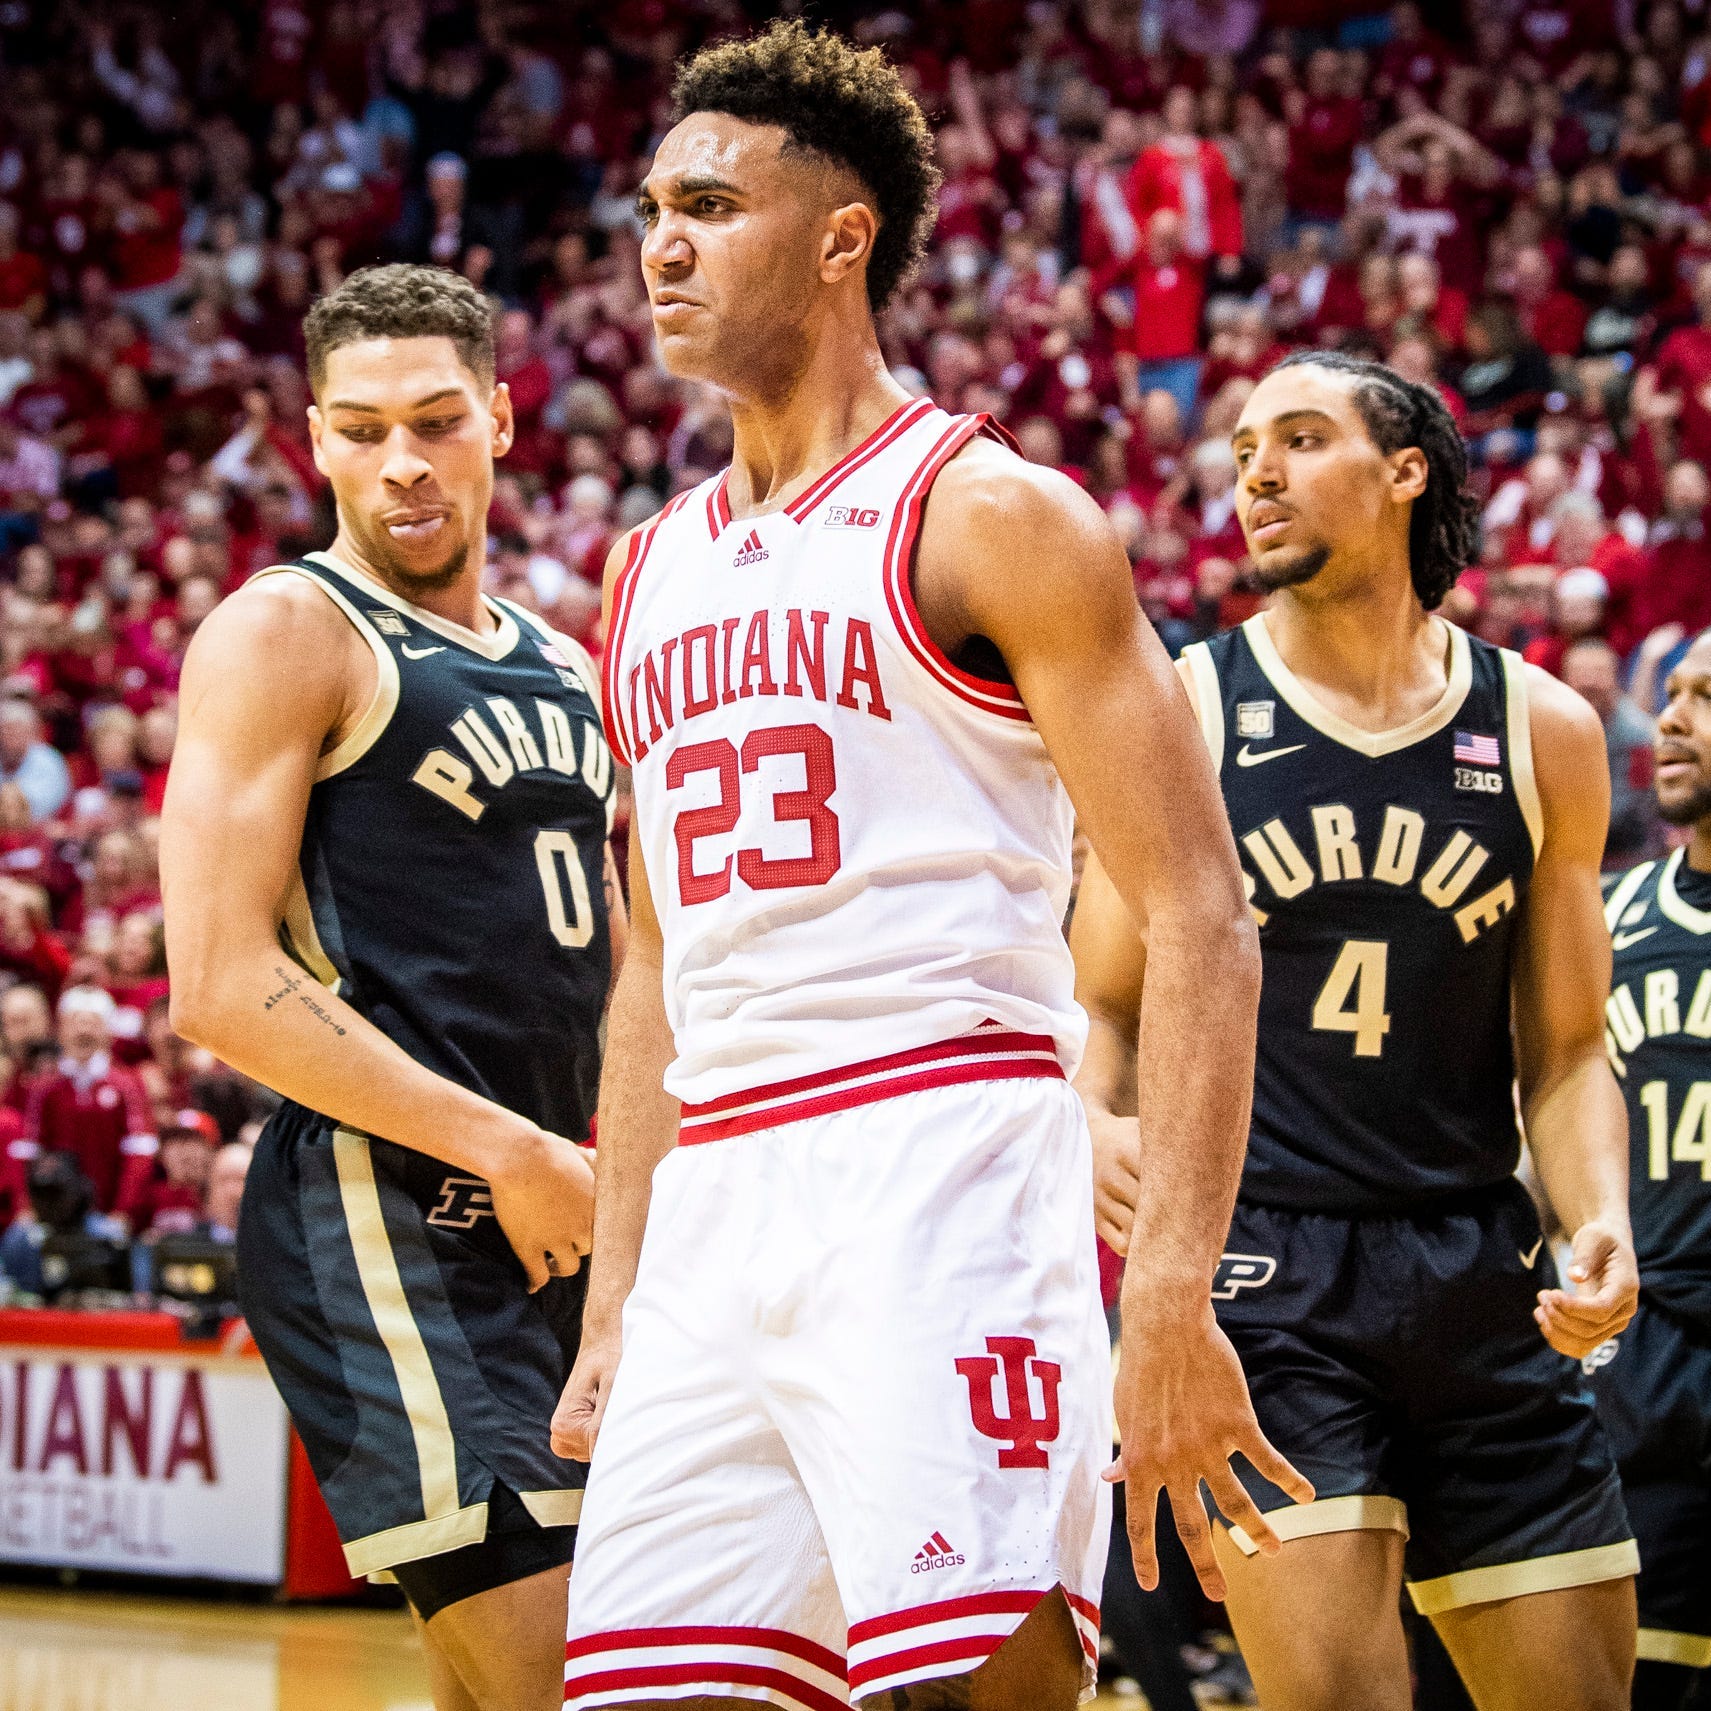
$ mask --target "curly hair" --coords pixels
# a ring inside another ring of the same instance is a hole
[[[303,323],[311,388],[318,396],[325,381],[328,355],[336,348],[368,339],[442,336],[450,339],[464,365],[489,386],[495,377],[494,320],[492,305],[468,280],[446,269],[414,264],[390,264],[359,269],[311,307]]]
[[[1408,381],[1385,365],[1333,351],[1301,350],[1284,357],[1271,371],[1309,365],[1354,377],[1353,397],[1366,429],[1379,450],[1387,454],[1409,447],[1418,448],[1426,458],[1428,474],[1424,492],[1412,504],[1409,535],[1410,569],[1415,592],[1427,611],[1439,607],[1463,570],[1477,559],[1480,546],[1480,507],[1467,487],[1468,465],[1466,445],[1441,397],[1431,388]]]
[[[921,110],[879,48],[859,50],[832,32],[813,33],[798,20],[780,20],[760,35],[707,48],[679,67],[673,90],[675,120],[696,112],[722,113],[755,124],[779,126],[786,134],[786,149],[815,155],[848,169],[871,195],[879,225],[866,272],[867,297],[875,312],[883,308],[922,260],[935,217],[940,174],[933,160],[933,139]]]

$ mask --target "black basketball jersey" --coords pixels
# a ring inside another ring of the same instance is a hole
[[[597,1101],[598,1030],[610,978],[610,943],[603,884],[603,853],[614,805],[614,767],[601,730],[594,670],[583,651],[520,607],[492,601],[498,630],[485,638],[417,607],[328,553],[318,552],[266,574],[300,574],[324,589],[372,649],[378,670],[377,694],[363,718],[318,767],[303,828],[299,879],[280,931],[288,954],[424,1065],[557,1133],[582,1140]]]
[[[1612,931],[1614,972],[1607,1008],[1606,1042],[1629,1113],[1631,1213],[1643,1291],[1660,1305],[1711,1333],[1711,875],[1688,867],[1679,849],[1664,862],[1647,862],[1623,875],[1610,893],[1605,915]]]
[[[1254,1203],[1349,1214],[1406,1210],[1505,1180],[1518,1162],[1510,1024],[1512,938],[1530,879],[1541,830],[1521,660],[1450,627],[1449,684],[1436,706],[1404,728],[1381,734],[1362,732],[1321,705],[1285,665],[1258,615],[1240,628],[1185,650],[1260,931],[1263,967],[1253,1121],[1241,1193]]]

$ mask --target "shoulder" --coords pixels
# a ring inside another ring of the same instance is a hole
[[[286,567],[277,567],[253,577],[219,603],[197,631],[193,647],[207,636],[225,644],[239,644],[248,647],[301,646],[308,642],[324,647],[327,637],[337,634],[352,635],[352,627],[325,588],[308,576]]]
[[[1604,727],[1593,709],[1579,694],[1535,664],[1523,663],[1521,672],[1527,698],[1535,780],[1546,823],[1546,842],[1566,837],[1577,843],[1595,844],[1601,856],[1608,813],[1608,776]]]
[[[1117,538],[1101,508],[1080,486],[1059,471],[1028,462],[1016,452],[984,436],[977,436],[958,451],[937,477],[929,494],[927,532],[940,532],[951,541],[966,537],[971,546],[1002,546],[1004,560],[1027,555],[1042,544],[1052,546],[1078,539],[1113,545]]]
[[[372,682],[375,670],[370,648],[326,590],[301,574],[265,574],[252,579],[220,603],[199,626],[186,653],[182,694],[187,709],[217,686],[245,685],[270,695],[282,713],[298,712],[315,717]]]

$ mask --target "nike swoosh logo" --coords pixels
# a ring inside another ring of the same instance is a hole
[[[417,649],[403,643],[400,650],[405,657],[412,660],[418,660],[446,650],[444,646],[438,645]]]
[[[1543,1245],[1542,1236],[1527,1253],[1517,1250],[1518,1256],[1525,1267],[1529,1270],[1533,1268]]]
[[[1297,744],[1258,752],[1252,751],[1248,744],[1244,744],[1236,756],[1237,764],[1242,767],[1256,766],[1291,754],[1305,748],[1306,744]]]
[[[1614,950],[1620,950],[1640,941],[1656,932],[1658,928],[1654,926],[1626,933],[1620,933],[1614,936],[1612,944]]]

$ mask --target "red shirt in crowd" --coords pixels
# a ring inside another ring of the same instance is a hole
[[[1133,326],[1126,330],[1128,347],[1143,362],[1178,359],[1197,355],[1200,346],[1199,329],[1204,297],[1203,269],[1199,263],[1185,257],[1157,265],[1143,253],[1136,261],[1133,279],[1135,298]]]
[[[154,215],[153,222],[140,221],[131,210],[120,216],[122,222],[111,243],[111,258],[115,289],[122,291],[145,288],[168,282],[177,276],[182,263],[181,234],[185,216],[179,192],[167,186],[158,187],[140,198],[141,205]]]
[[[1297,216],[1325,220],[1339,220],[1344,213],[1347,181],[1351,170],[1354,150],[1363,133],[1362,104],[1351,98],[1337,95],[1319,96],[1308,95],[1299,122],[1289,126],[1289,158],[1285,179],[1289,207]]]
[[[101,1052],[82,1066],[63,1058],[58,1071],[33,1088],[23,1122],[26,1132],[40,1150],[72,1153],[94,1185],[97,1208],[128,1215],[151,1177],[158,1146],[147,1094],[138,1075]]]
[[[16,251],[0,260],[0,310],[9,311],[20,310],[33,299],[44,295],[48,282],[47,269],[39,257],[24,251]]]
[[[1163,207],[1181,214],[1189,253],[1198,256],[1238,256],[1242,253],[1243,233],[1239,195],[1222,151],[1213,141],[1199,140],[1192,163],[1164,142],[1145,149],[1134,164],[1129,193],[1142,231],[1152,213]],[[1196,243],[1197,226],[1203,226],[1204,247]]]

